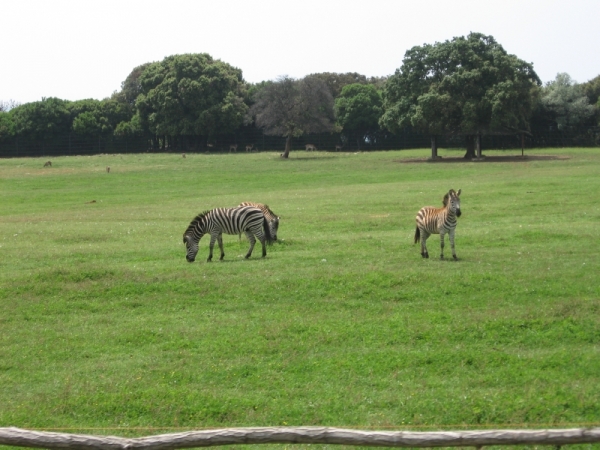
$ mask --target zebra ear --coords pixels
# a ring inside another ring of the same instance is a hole
[[[461,189],[459,189],[456,195],[458,196],[456,197],[459,197],[461,193]]]

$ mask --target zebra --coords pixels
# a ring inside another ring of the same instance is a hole
[[[442,209],[429,206],[421,208],[416,217],[416,229],[414,243],[421,242],[421,254],[424,259],[429,257],[426,245],[426,241],[431,234],[440,234],[441,244],[441,254],[440,258],[444,260],[444,242],[445,234],[448,233],[454,260],[458,259],[455,250],[454,234],[457,222],[456,218],[461,216],[460,201],[461,188],[457,191],[450,189],[448,193],[444,196]]]
[[[223,246],[222,234],[236,234],[245,232],[250,242],[250,247],[244,258],[250,258],[256,241],[255,236],[262,243],[262,257],[266,257],[266,243],[271,244],[272,240],[267,219],[260,209],[252,207],[237,207],[235,208],[217,208],[200,213],[193,219],[183,235],[183,242],[186,246],[186,258],[189,263],[194,262],[199,249],[199,241],[206,233],[211,235],[209,256],[207,262],[212,260],[214,244],[216,239],[221,250],[220,261],[225,257]]]
[[[269,226],[269,230],[273,241],[277,241],[277,235],[279,224],[280,217],[277,216],[269,207],[269,206],[264,204],[251,202],[243,202],[238,205],[238,207],[242,207],[247,206],[254,207],[260,209],[263,213],[268,222]],[[241,238],[241,232],[240,235]]]

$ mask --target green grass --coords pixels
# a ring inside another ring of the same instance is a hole
[[[530,150],[529,155],[565,156],[569,159],[448,163],[406,162],[429,155],[426,150],[348,154],[292,152],[290,160],[282,160],[273,153],[226,155],[112,155],[52,158],[53,168],[42,168],[46,159],[0,159],[0,426],[75,430],[122,427],[109,433],[145,435],[127,427],[152,427],[167,431],[184,428],[285,425],[317,425],[373,428],[436,429],[600,424],[600,285],[599,231],[600,153],[597,149]],[[208,238],[202,239],[196,263],[187,264],[181,235],[197,212],[219,206],[234,206],[243,201],[264,202],[281,216],[280,239],[261,260],[259,245],[249,260],[242,259],[249,243],[225,235],[225,261],[208,263]],[[462,211],[456,234],[458,261],[439,261],[439,236],[429,239],[430,260],[423,260],[413,242],[415,213],[424,205],[438,205],[449,188],[462,189]],[[440,151],[441,156],[461,156],[458,152]]]

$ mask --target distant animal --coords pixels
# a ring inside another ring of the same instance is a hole
[[[109,173],[110,173],[110,168],[108,165],[106,168],[106,172]]]
[[[51,161],[47,161],[44,165],[44,167],[51,167],[52,165]]]
[[[247,206],[254,207],[260,209],[263,213],[268,222],[272,241],[277,241],[277,234],[279,225],[280,217],[275,214],[269,207],[269,206],[264,204],[251,202],[243,202],[238,205],[238,207],[242,207]]]
[[[252,152],[254,145],[252,144],[248,145],[247,144],[245,148],[246,152]]]
[[[237,152],[237,150],[238,144],[233,144],[229,146],[229,152],[233,152],[231,151]]]
[[[262,243],[262,257],[266,256],[266,244],[272,244],[268,221],[261,210],[253,207],[237,207],[235,208],[218,208],[200,213],[193,219],[183,235],[183,242],[186,247],[186,258],[189,263],[194,262],[199,249],[199,241],[206,234],[210,234],[209,255],[207,262],[212,260],[214,244],[217,240],[221,251],[220,260],[225,256],[223,247],[222,234],[238,234],[244,231],[250,242],[250,247],[244,258],[250,258],[257,239]]]
[[[421,254],[424,259],[429,257],[426,245],[427,240],[431,234],[440,234],[441,244],[441,253],[440,258],[444,260],[444,242],[445,234],[448,233],[452,250],[453,258],[458,260],[455,250],[455,243],[454,238],[457,221],[457,217],[461,216],[460,198],[461,190],[455,191],[451,188],[448,193],[444,196],[442,209],[431,206],[427,206],[420,209],[416,217],[416,227],[414,243],[421,242]]]
[[[184,152],[182,155],[183,158],[186,158],[186,154]]]
[[[206,152],[208,153],[214,146],[214,144],[209,143],[207,144],[207,148]]]
[[[315,145],[311,144],[306,144],[305,147],[306,151],[316,151],[317,149],[317,147]]]
[[[343,147],[343,145],[336,144],[335,147],[335,151],[341,151]]]

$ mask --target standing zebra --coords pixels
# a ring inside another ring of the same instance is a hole
[[[251,202],[243,202],[238,205],[238,207],[249,206],[254,207],[260,209],[263,213],[269,224],[269,228],[272,240],[273,241],[277,241],[277,235],[279,223],[280,218],[269,208],[269,206],[264,204]]]
[[[441,244],[441,254],[440,258],[443,259],[444,243],[445,234],[448,232],[452,251],[453,258],[458,260],[455,250],[454,234],[457,222],[456,218],[461,216],[460,201],[461,188],[457,192],[452,189],[444,196],[443,203],[443,208],[437,208],[429,206],[421,208],[416,217],[416,230],[414,243],[421,242],[421,254],[424,259],[429,257],[426,245],[426,241],[431,234],[440,234]]]
[[[267,220],[260,209],[252,207],[237,207],[235,208],[218,208],[200,213],[193,219],[183,235],[183,241],[186,246],[186,258],[188,262],[194,262],[199,249],[199,241],[206,233],[211,235],[209,256],[207,262],[212,260],[214,244],[216,239],[221,251],[220,261],[224,258],[224,252],[222,238],[222,234],[236,234],[245,232],[250,242],[250,247],[245,258],[250,258],[256,241],[255,236],[262,243],[262,256],[266,257],[266,243],[271,244],[272,240]]]

